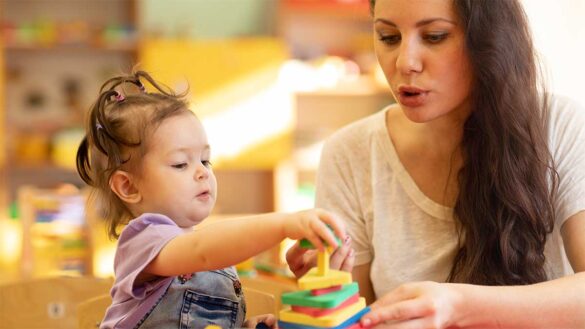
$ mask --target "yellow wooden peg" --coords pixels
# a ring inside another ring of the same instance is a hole
[[[318,260],[317,265],[318,263],[317,275],[321,276],[325,276],[328,274],[329,270],[329,265],[330,253],[328,249],[326,247],[324,251],[319,251],[318,254]]]

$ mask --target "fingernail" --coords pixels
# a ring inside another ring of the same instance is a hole
[[[367,319],[362,319],[361,324],[362,322],[362,326],[367,327],[371,325],[371,320],[366,318]]]
[[[348,235],[347,235],[344,240],[344,244],[349,244],[349,242],[351,239],[352,238]]]

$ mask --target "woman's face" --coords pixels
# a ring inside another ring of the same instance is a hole
[[[465,49],[464,32],[454,11],[451,0],[377,0],[374,9],[374,40],[376,54],[394,96],[408,118],[416,123],[428,122],[444,116],[465,117],[469,114],[469,97],[472,80],[470,63]]]

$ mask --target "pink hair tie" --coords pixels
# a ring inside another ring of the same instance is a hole
[[[115,100],[118,102],[120,102],[124,100],[126,98],[123,95],[118,92],[116,92],[115,96]]]

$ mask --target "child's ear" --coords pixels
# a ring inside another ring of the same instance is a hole
[[[110,187],[112,190],[123,202],[131,204],[135,204],[141,201],[142,197],[140,193],[136,187],[134,183],[133,178],[130,174],[126,172],[121,170],[116,170],[112,175],[110,179]]]

